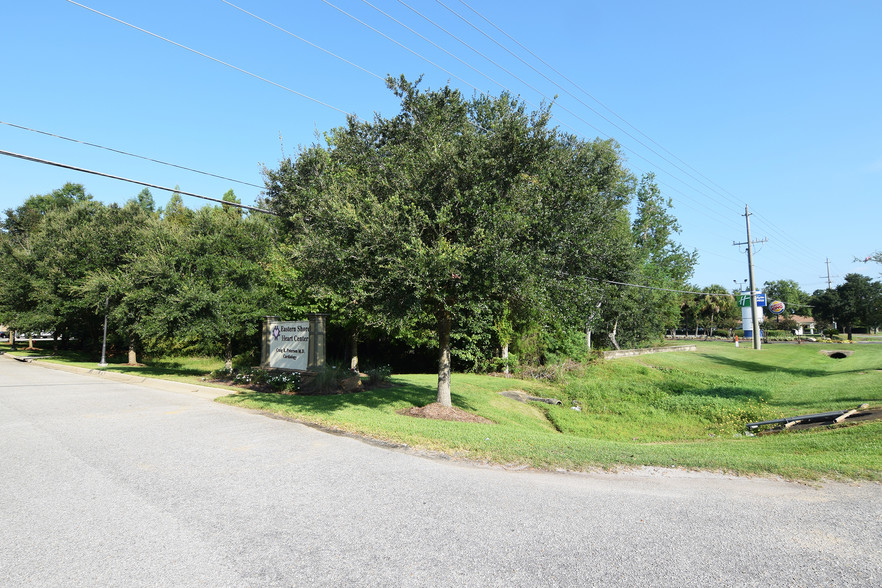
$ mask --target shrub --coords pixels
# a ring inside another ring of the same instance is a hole
[[[768,339],[782,340],[786,340],[794,337],[790,331],[778,330],[764,330],[764,336]]]
[[[566,360],[555,364],[533,365],[526,364],[519,366],[517,376],[523,379],[533,379],[554,382],[563,380],[567,374],[581,369],[583,365],[571,360]]]
[[[338,392],[342,381],[347,378],[352,377],[351,371],[334,366],[327,365],[315,371],[308,372],[309,377],[307,382],[303,383],[302,388],[304,391],[314,394],[332,394]]]
[[[235,385],[254,386],[266,385],[277,391],[298,392],[301,387],[301,373],[276,370],[271,371],[258,368],[249,368],[229,372],[224,368],[212,372],[208,375],[213,379],[231,383]]]
[[[391,374],[391,367],[388,365],[384,365],[368,369],[364,372],[368,375],[368,384],[374,385],[388,381]]]
[[[508,357],[504,359],[500,357],[495,357],[491,359],[489,367],[491,371],[499,373],[504,372],[507,367],[510,373],[511,373],[518,369],[519,363],[517,355],[513,353],[509,353]]]

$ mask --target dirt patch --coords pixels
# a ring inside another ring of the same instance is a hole
[[[432,403],[423,407],[414,407],[399,411],[399,414],[412,417],[461,422],[468,422],[488,424],[493,424],[493,421],[472,413],[466,411],[456,407],[448,407],[444,406],[439,403]]]
[[[516,390],[510,390],[501,392],[500,395],[524,403],[532,401],[555,405],[560,405],[563,403],[558,399],[532,396],[522,391]]]

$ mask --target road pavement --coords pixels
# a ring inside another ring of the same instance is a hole
[[[392,450],[211,401],[203,395],[57,371],[0,357],[0,586],[177,586],[769,586],[882,586],[882,485],[871,483],[828,483],[816,485],[659,469],[583,474],[508,471]]]

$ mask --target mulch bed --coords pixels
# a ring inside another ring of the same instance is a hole
[[[472,413],[466,411],[456,407],[446,407],[439,403],[432,403],[422,407],[414,407],[399,411],[399,414],[420,418],[435,419],[440,420],[462,422],[468,422],[488,424],[492,424],[493,421]]]

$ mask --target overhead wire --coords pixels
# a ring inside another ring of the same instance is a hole
[[[406,24],[366,0],[361,1],[378,12],[447,54],[505,90],[512,93],[511,89],[452,53]],[[317,49],[335,57],[352,66],[372,74],[363,67],[337,55],[330,51],[295,34],[288,31],[283,27],[272,22],[265,18],[243,9],[227,0],[221,1],[262,22],[312,46]],[[722,216],[711,209],[699,209],[683,203],[686,206],[702,214],[714,213],[718,216],[717,220],[724,223],[732,223],[731,219]],[[662,181],[658,182],[667,187],[672,191],[681,194],[685,199],[693,200],[688,195]],[[374,31],[379,32],[376,28],[371,27],[359,19],[352,17],[353,19]],[[433,63],[417,52],[404,47],[429,63]],[[387,35],[379,33],[403,47],[405,46]],[[342,13],[351,17],[347,12],[338,9]],[[332,3],[324,2],[332,7],[337,8]],[[641,171],[639,167],[631,165]]]
[[[721,187],[658,143],[604,104],[530,50],[528,48],[469,5],[463,0],[457,0],[463,5],[546,66],[559,75],[620,120],[686,166],[719,190],[715,189],[684,170],[640,141],[616,124],[574,96],[568,91],[498,41],[440,0],[436,0],[437,3],[478,32],[550,82],[556,85],[569,95],[574,98],[593,112],[636,141],[690,177],[732,203],[736,201],[725,195],[734,196],[730,192]],[[785,244],[779,242],[779,247],[793,255],[797,259],[802,259],[806,251],[811,252],[805,245],[794,240],[788,234],[762,215],[758,215],[765,220],[767,225],[785,241],[796,247],[800,250],[796,252]],[[402,4],[407,5],[401,0],[397,0]]]
[[[366,0],[361,1],[368,6],[450,56],[498,86],[512,94],[511,89],[420,33],[400,20]],[[367,69],[289,31],[283,27],[263,17],[242,8],[226,0],[220,0],[226,4],[309,45],[350,65],[377,77],[377,75]],[[452,75],[450,71],[441,67],[423,55],[347,12],[330,2],[323,0],[324,3],[369,29],[377,33],[415,55],[424,61]],[[735,226],[735,221],[723,216],[714,210],[706,208],[696,208],[683,202],[683,204],[699,213],[710,217],[716,214],[718,222]],[[683,199],[692,201],[698,204],[702,203],[661,179],[657,179],[658,183],[674,193],[680,194]],[[576,115],[582,121],[602,135],[609,137],[599,129]],[[560,122],[578,134],[578,131],[565,122]],[[477,91],[477,87],[459,78],[457,78]],[[645,173],[643,169],[632,163],[630,166]],[[526,101],[529,105],[536,107],[532,103]],[[407,7],[413,11],[419,13],[411,7]],[[634,154],[644,159],[639,153]],[[422,17],[430,22],[430,18]],[[542,92],[534,88],[538,92]]]
[[[477,91],[480,89],[438,64],[421,55],[412,49],[408,47],[365,22],[335,5],[327,0],[321,0],[322,2],[380,35],[404,49],[420,58]]]
[[[714,191],[712,188],[664,156],[620,126],[597,110],[580,99],[525,60],[497,41],[481,29],[440,0],[436,0],[437,3],[478,32],[486,38],[498,46],[548,81],[556,86],[561,90],[595,114],[636,142],[678,170],[708,189]],[[398,0],[399,3],[408,6],[403,0]]]
[[[549,100],[549,97],[541,90],[533,86],[506,68],[473,47],[455,35],[451,33],[437,23],[406,3],[398,0],[401,4],[437,28],[438,28],[477,54],[543,97],[544,99]],[[495,84],[499,85],[509,93],[513,93],[511,89],[442,47],[436,43],[430,40],[407,25],[372,4],[366,0],[360,0],[366,4],[403,27],[407,29],[434,46],[463,63]],[[613,138],[599,128],[593,125],[585,119],[563,105],[558,104],[558,107],[570,114],[606,138],[612,139]],[[657,165],[639,153],[623,144],[623,148],[652,165]],[[686,199],[695,200],[681,191],[667,185]],[[688,186],[688,184],[673,174],[669,174],[674,178]],[[355,18],[341,10],[345,14],[360,23],[365,24],[360,20]],[[430,63],[433,63],[423,56],[411,50],[417,55]],[[321,0],[332,6],[327,0]],[[365,25],[376,31],[376,28]],[[391,38],[387,35],[380,33],[387,38]],[[569,124],[562,123],[571,128]],[[528,104],[534,106],[527,100]]]
[[[375,10],[437,48],[441,50],[500,87],[511,93],[510,89],[503,84],[442,47],[406,24],[366,0],[361,1]],[[226,0],[221,1],[285,33],[345,62],[346,63],[364,71],[371,73],[365,68],[341,57],[332,52],[293,33],[263,17],[250,12]],[[323,2],[348,17],[391,41],[432,65],[437,67],[446,73],[451,74],[448,70],[439,66],[424,56],[379,30],[338,7],[330,2],[323,0]],[[735,222],[728,218],[721,215],[712,209],[698,209],[683,202],[684,205],[706,216],[717,215],[717,221],[734,226]],[[673,192],[680,194],[684,199],[695,200],[675,187],[671,186],[660,179],[658,183],[665,186]],[[602,134],[600,130],[581,119],[587,124]],[[463,82],[477,90],[476,86]],[[431,20],[423,16],[423,18],[431,22]],[[631,165],[639,170],[639,166]],[[408,6],[414,12],[420,13]]]
[[[4,150],[0,150],[0,155],[2,155],[79,172],[86,173],[111,179],[123,181],[161,190],[219,203],[225,206],[229,206],[272,215],[278,216],[278,214],[269,210],[243,204],[210,197],[190,192],[183,191],[177,188],[170,188],[155,184],[88,169],[68,164],[57,162]]]
[[[71,0],[66,0],[70,3],[76,5],[100,15],[145,33],[172,44],[191,52],[226,66],[268,83],[307,99],[347,115],[348,116],[356,116],[354,115],[334,106],[305,94],[296,90],[294,90],[283,85],[268,79],[221,60],[211,56],[207,54],[196,50],[186,46],[182,44],[166,38],[142,28],[121,20],[112,16],[89,7],[85,5],[75,1]],[[399,42],[382,32],[357,18],[336,6],[330,2],[326,0],[321,0],[326,4],[358,22],[405,49],[410,52],[416,55],[427,62],[455,78],[459,80],[465,84],[477,90],[477,88],[473,85],[446,69],[428,59]],[[362,67],[323,48],[292,33],[281,27],[272,23],[267,20],[239,7],[236,5],[226,0],[221,0],[232,7],[237,9],[244,13],[249,15],[262,21],[269,25],[274,27],[306,43],[347,63],[352,66],[357,68],[375,77],[380,78],[378,75]],[[481,72],[463,60],[458,58],[451,53],[449,51],[445,50],[435,43],[428,40],[427,38],[410,28],[396,20],[398,22],[428,42],[432,43],[436,47],[440,48],[450,55],[454,57],[472,69],[483,75],[489,79],[494,83],[501,85],[501,84],[492,78]],[[485,56],[484,57],[496,65],[523,83],[527,86],[541,94],[544,98],[548,98],[544,93],[538,90],[517,76],[513,74],[506,69]],[[591,128],[596,130],[600,133],[599,129],[578,115],[569,110],[562,106],[560,107],[565,110],[580,120]],[[596,110],[587,105],[585,105],[583,101],[579,100],[580,104],[581,103],[594,112],[624,132],[626,132],[617,125],[611,121],[606,117],[596,112]],[[458,16],[466,22],[468,22],[466,19],[439,1],[438,3]],[[525,47],[515,39],[491,23],[492,26],[505,34],[520,46]],[[638,140],[639,143],[666,161],[671,162]],[[469,6],[463,2],[460,2],[471,10],[489,22],[491,22]],[[669,174],[673,177],[687,186],[689,184],[678,177],[674,174]],[[630,126],[639,132],[639,130],[635,127],[617,115],[617,114],[610,110],[616,116],[625,122]],[[651,164],[656,165],[638,153],[634,152],[637,156]],[[689,174],[674,164],[671,164],[684,173],[695,179],[691,174]],[[482,54],[471,47],[466,43],[460,40],[462,42],[468,47],[479,54],[483,56]],[[376,10],[379,10],[368,2],[364,2]],[[404,5],[413,10],[413,9],[403,2],[400,2]],[[688,198],[688,196],[681,192],[680,193],[682,196]],[[706,187],[708,186],[702,182],[698,182]],[[475,27],[469,23],[474,29],[481,30]],[[563,75],[556,71],[558,70],[553,70],[560,75]],[[550,79],[548,77],[543,75],[546,79]],[[691,190],[696,188],[690,186]],[[634,138],[631,134],[627,134],[633,138]],[[702,194],[705,196],[710,196],[707,194]],[[526,63],[521,59],[518,57],[522,62]],[[642,135],[646,136],[645,134],[641,132]],[[481,31],[486,37],[487,35]],[[593,100],[594,98],[588,94]],[[702,191],[695,190],[700,193]],[[438,27],[443,30],[443,27]],[[658,145],[655,141],[652,142]],[[568,91],[566,92],[572,96]],[[427,19],[431,22],[431,19]],[[705,214],[708,211],[704,211]],[[599,101],[597,102],[602,105]],[[671,153],[666,150],[666,152]],[[633,151],[629,149],[629,151]]]
[[[709,178],[667,149],[624,118],[586,90],[580,85],[568,77],[497,25],[475,9],[463,0],[457,0],[463,5],[495,29],[515,43],[529,54],[573,86],[600,106],[645,138],[716,187],[734,198],[738,198],[714,182]]]
[[[325,102],[249,71],[187,46],[147,30],[80,3],[70,0],[64,0],[70,3],[134,29],[181,48],[222,65],[235,70],[316,103],[341,113],[348,116],[355,116],[355,115]]]
[[[306,39],[247,10],[227,0],[220,0],[230,6],[287,34],[321,51],[346,63],[384,82],[385,78],[363,67],[324,48]]]
[[[101,149],[120,154],[184,170],[241,184],[263,189],[264,186],[223,176],[168,162],[100,145],[28,127],[0,120],[0,124],[23,130],[45,135],[84,145]]]

